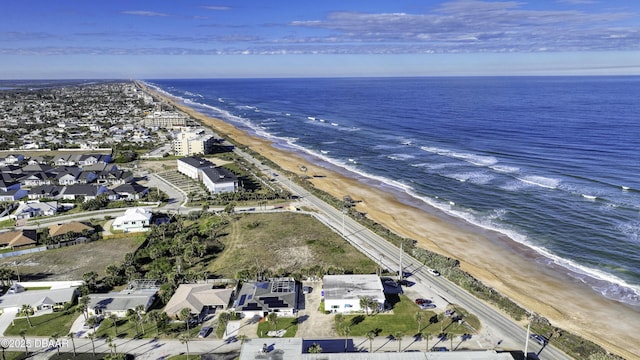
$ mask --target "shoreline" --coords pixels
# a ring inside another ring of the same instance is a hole
[[[609,351],[631,359],[639,359],[640,349],[633,332],[640,327],[640,312],[637,308],[606,298],[567,274],[567,270],[555,264],[540,263],[542,255],[496,231],[477,227],[461,219],[454,217],[426,204],[407,204],[400,190],[382,190],[330,166],[324,166],[311,159],[312,155],[276,147],[268,140],[251,135],[226,122],[203,114],[165,93],[143,85],[144,90],[156,95],[218,133],[248,147],[293,173],[300,173],[299,166],[305,165],[308,175],[322,175],[309,179],[314,186],[338,198],[348,194],[354,199],[363,201],[356,205],[357,210],[402,236],[417,240],[419,247],[458,259],[462,269],[528,310],[546,317],[553,325],[581,336],[600,345]]]

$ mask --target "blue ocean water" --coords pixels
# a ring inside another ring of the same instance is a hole
[[[629,304],[640,305],[640,152],[636,143],[640,137],[640,77],[479,77],[475,78],[387,78],[151,80],[150,84],[184,100],[190,106],[263,137],[267,137],[283,148],[303,153],[319,162],[328,162],[348,172],[366,177],[372,185],[382,186],[380,179],[417,200],[482,227],[499,231],[537,251],[540,261],[559,265],[603,295]]]

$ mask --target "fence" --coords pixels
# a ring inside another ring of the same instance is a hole
[[[42,247],[38,247],[21,250],[13,251],[12,252],[0,253],[0,258],[5,258],[22,255],[32,253],[39,252],[47,250],[47,246],[40,246]]]

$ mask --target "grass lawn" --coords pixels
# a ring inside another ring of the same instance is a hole
[[[277,325],[277,330],[286,329],[286,334],[282,337],[294,337],[297,331],[298,325],[298,317],[282,317],[278,318]],[[261,338],[267,338],[271,337],[267,335],[268,332],[276,330],[273,325],[273,324],[267,321],[265,321],[258,324],[257,335]]]
[[[224,246],[224,250],[210,264],[207,271],[218,274],[223,277],[233,278],[239,270],[247,270],[257,266],[278,273],[290,272],[294,269],[302,272],[306,269],[316,268],[323,269],[335,268],[358,273],[375,273],[376,265],[337,234],[308,214],[278,213],[276,214],[245,214],[240,216],[220,231],[219,239]]]
[[[31,316],[30,319],[33,327],[30,327],[28,322],[25,317],[15,319],[14,324],[8,327],[4,334],[8,336],[19,336],[22,329],[26,330],[26,336],[50,336],[56,333],[62,337],[68,334],[74,321],[80,314],[74,311],[75,307],[67,311],[61,311],[38,316]]]
[[[169,357],[168,360],[187,360],[187,356],[188,355],[184,354],[182,355],[177,355]],[[202,358],[198,355],[195,355],[191,354],[188,358],[190,360],[198,360]]]
[[[27,357],[27,355],[23,352],[9,351],[5,351],[4,356],[6,360],[19,360],[26,359]]]
[[[110,336],[114,338],[156,338],[175,339],[185,332],[184,323],[180,322],[172,323],[168,325],[166,332],[162,333],[158,333],[156,325],[153,323],[148,322],[144,323],[144,334],[139,324],[137,333],[136,330],[136,323],[123,318],[117,320],[117,333],[112,321],[112,320],[108,318],[103,320],[97,330],[96,335],[99,337],[105,337]],[[196,338],[200,330],[200,325],[189,329],[189,333],[192,338]]]
[[[121,263],[126,253],[134,252],[145,239],[138,237],[124,237],[115,239],[102,240],[71,246],[13,257],[0,259],[0,266],[8,266],[12,268],[18,267],[22,282],[35,279],[39,281],[54,280],[75,280],[82,279],[83,274],[90,271],[96,271],[100,276],[104,275],[104,270],[108,265]],[[17,263],[14,267],[14,261]]]
[[[393,335],[399,332],[406,336],[413,336],[419,333],[417,321],[415,319],[416,313],[424,313],[424,319],[421,323],[420,331],[428,331],[434,336],[442,332],[457,334],[462,334],[471,332],[469,328],[456,322],[452,324],[451,319],[443,314],[439,315],[432,311],[428,310],[421,310],[417,305],[404,295],[399,295],[399,302],[394,303],[393,313],[382,313],[370,316],[364,314],[350,315],[345,315],[341,325],[335,324],[339,334],[343,334],[342,329],[346,326],[350,327],[350,336],[365,336],[369,331],[373,331],[378,336],[386,336]],[[477,323],[479,329],[479,322],[475,316],[469,316],[468,321],[474,325]],[[462,309],[456,308],[462,312]]]

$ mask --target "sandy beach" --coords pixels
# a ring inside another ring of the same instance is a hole
[[[300,166],[305,166],[307,175],[322,175],[311,180],[316,187],[339,198],[348,195],[359,201],[357,209],[400,235],[417,240],[418,246],[460,260],[462,268],[487,285],[506,295],[525,308],[549,319],[553,325],[582,336],[627,359],[640,359],[640,343],[637,339],[637,331],[640,327],[640,310],[601,296],[585,285],[570,277],[560,268],[553,268],[537,262],[540,258],[534,251],[507,238],[503,235],[479,228],[420,205],[412,206],[400,201],[402,194],[388,193],[367,185],[353,177],[348,177],[326,168],[315,165],[301,156],[275,148],[269,141],[252,136],[220,120],[209,117],[195,111],[152,89],[146,89],[152,93],[163,98],[223,136],[246,146],[270,159],[288,171],[301,174]]]

